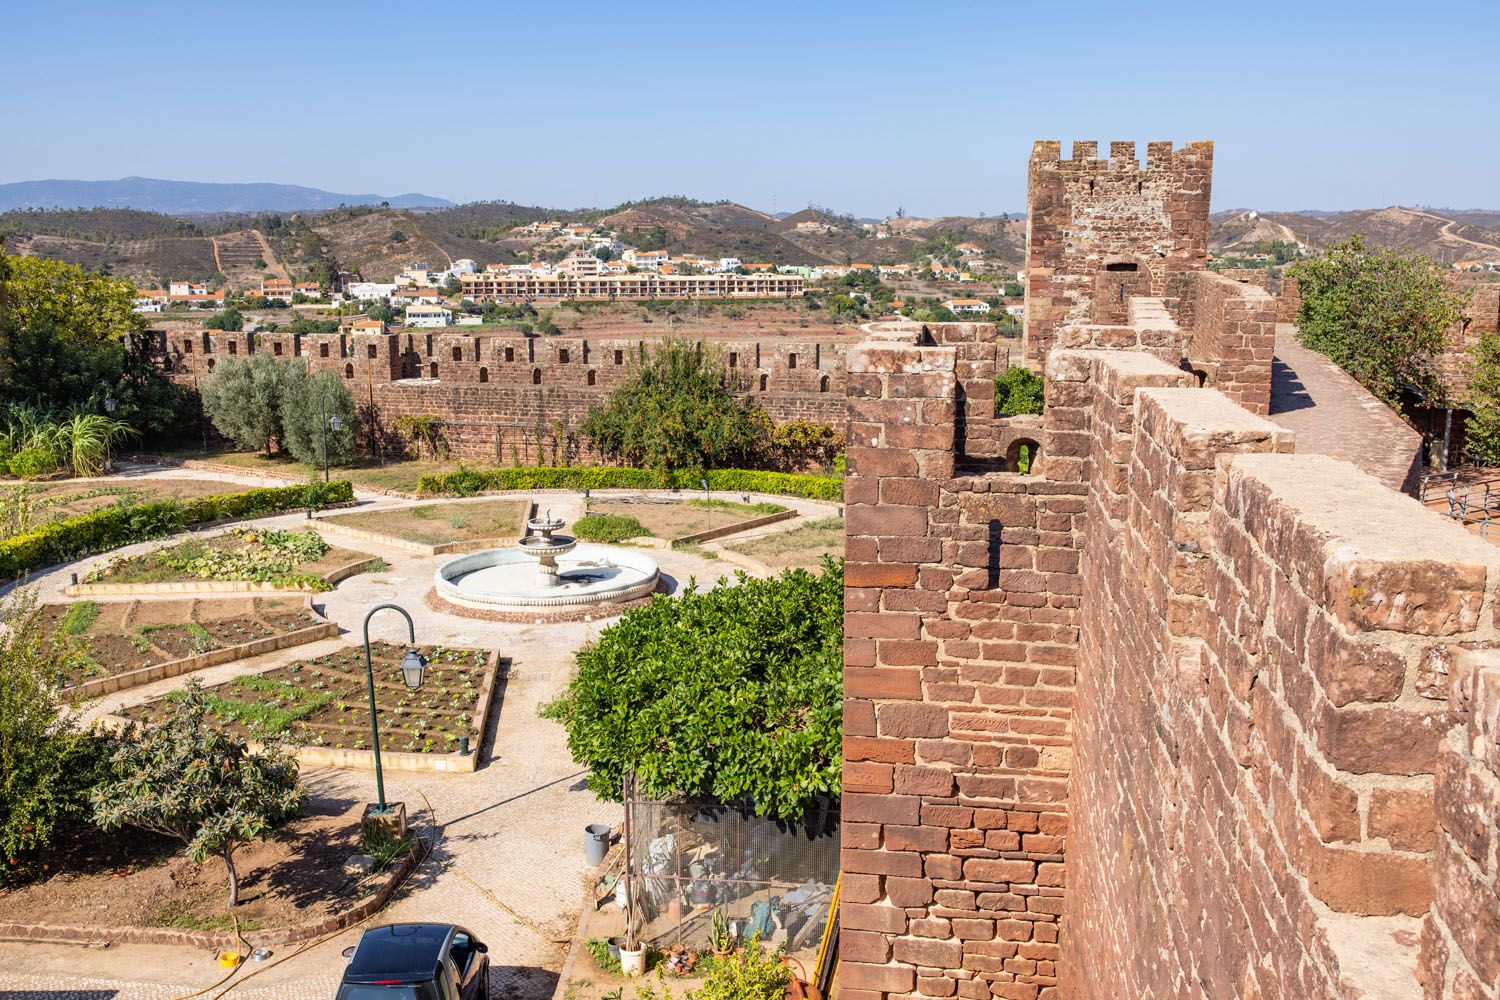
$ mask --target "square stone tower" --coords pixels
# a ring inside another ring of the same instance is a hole
[[[1123,324],[1130,295],[1171,296],[1171,275],[1206,267],[1213,146],[1211,142],[1192,143],[1175,150],[1170,142],[1149,142],[1144,169],[1137,160],[1134,142],[1110,142],[1108,159],[1099,159],[1097,142],[1074,142],[1071,160],[1062,159],[1059,141],[1036,141],[1029,163],[1024,357],[1030,367],[1042,367],[1058,327],[1073,323]]]

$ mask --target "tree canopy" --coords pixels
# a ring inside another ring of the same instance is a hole
[[[597,448],[634,466],[659,469],[706,468],[727,467],[745,463],[756,452],[768,422],[760,408],[749,399],[736,394],[737,384],[727,376],[716,351],[702,344],[668,339],[649,351],[643,346],[626,380],[602,404],[591,408],[580,429]]]
[[[1023,366],[1011,366],[995,380],[996,386],[995,411],[998,416],[1012,416],[1024,414],[1042,414],[1044,402],[1044,379]]]
[[[1297,319],[1302,344],[1327,356],[1383,401],[1399,411],[1403,388],[1411,387],[1428,399],[1441,395],[1433,363],[1443,349],[1447,332],[1462,318],[1468,293],[1452,284],[1448,268],[1430,257],[1392,249],[1368,250],[1357,235],[1315,257],[1301,260],[1287,271],[1297,279],[1301,299]]]
[[[578,672],[563,697],[545,708],[543,713],[563,723],[574,760],[590,769],[589,785],[599,796],[619,800],[623,774],[634,770],[641,792],[658,798],[678,794],[706,796],[728,803],[750,802],[758,814],[778,818],[799,819],[815,799],[840,792],[841,758],[843,574],[840,564],[830,563],[820,575],[792,569],[773,579],[751,579],[741,573],[737,584],[701,592],[691,586],[677,599],[660,598],[628,612],[594,644],[577,653]]]
[[[305,800],[295,759],[275,746],[253,755],[244,742],[219,729],[211,713],[212,699],[195,681],[172,698],[175,712],[163,723],[124,735],[110,761],[115,779],[97,786],[92,795],[95,822],[105,831],[133,825],[175,837],[187,844],[190,858],[200,864],[210,856],[221,856],[229,872],[229,906],[238,905],[238,879],[232,855],[240,846],[264,837],[300,813]]]
[[[147,348],[144,317],[134,312],[134,290],[125,282],[87,272],[74,265],[39,257],[0,256],[0,396],[8,401],[33,403],[47,410],[62,411],[76,408],[101,413],[106,397],[116,400],[114,416],[152,438],[177,436],[194,425],[187,393],[165,379]]]
[[[331,464],[342,464],[353,457],[357,416],[354,401],[343,380],[333,371],[310,373],[300,366],[293,365],[285,379],[281,403],[281,437],[286,449],[298,461],[308,465],[318,465],[322,462],[325,437],[325,418],[337,416],[341,424],[338,429],[326,428],[327,457]]]
[[[1500,464],[1500,336],[1492,332],[1482,335],[1470,354],[1470,381],[1467,401],[1471,414],[1465,426],[1465,446],[1468,453],[1478,460],[1487,464]]]
[[[290,359],[280,360],[266,353],[257,353],[247,360],[226,361],[210,379],[202,385],[201,394],[205,411],[218,431],[245,449],[264,449],[268,456],[272,454],[273,444],[282,432],[281,414],[282,400],[288,378],[294,364]]]

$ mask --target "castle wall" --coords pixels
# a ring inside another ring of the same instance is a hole
[[[189,385],[209,376],[227,359],[243,360],[256,353],[304,360],[310,370],[341,373],[358,404],[375,406],[385,426],[404,415],[435,415],[444,421],[446,438],[456,457],[478,460],[533,462],[571,455],[574,461],[598,460],[575,431],[587,412],[624,381],[650,340],[461,333],[444,328],[375,334],[230,333],[217,330],[161,337],[164,365],[174,378]],[[842,429],[846,407],[845,342],[776,340],[716,340],[710,345],[728,375],[778,423],[804,419]],[[993,369],[993,338],[986,345]],[[988,392],[993,405],[993,372]]]
[[[1293,435],[1198,382],[1180,363],[1182,337],[1161,301],[1134,303],[1134,325],[1069,327],[1080,348],[1055,351],[1048,364],[1040,475],[966,474],[957,422],[959,352],[938,328],[851,350],[846,611],[844,907],[841,983],[858,1000],[887,994],[980,997],[1140,996],[1337,997],[1414,995],[1420,966],[1438,997],[1465,997],[1466,978],[1492,984],[1496,837],[1492,707],[1475,711],[1467,744],[1448,732],[1457,717],[1445,685],[1458,646],[1495,641],[1500,551],[1337,459],[1292,453]],[[1194,323],[1214,326],[1212,294]]]
[[[1036,142],[1029,165],[1024,356],[1027,365],[1040,370],[1059,327],[1071,323],[1117,323],[1131,295],[1167,295],[1168,280],[1173,273],[1203,268],[1207,262],[1208,218],[1213,151],[1211,143],[1192,143],[1175,150],[1169,142],[1149,142],[1144,168],[1137,159],[1135,142],[1111,142],[1108,159],[1099,159],[1096,142],[1074,142],[1071,159],[1062,160],[1060,142]]]

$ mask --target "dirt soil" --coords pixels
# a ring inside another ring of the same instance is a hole
[[[134,829],[108,834],[92,830],[58,843],[46,860],[48,878],[9,889],[0,887],[0,911],[7,920],[72,925],[175,927],[185,929],[231,929],[227,900],[227,873],[222,860],[215,858],[200,866],[188,860],[177,840]],[[304,817],[279,830],[271,839],[246,846],[234,854],[240,881],[241,903],[234,911],[242,931],[284,927],[315,921],[344,909],[368,893],[373,886],[343,874],[342,865],[351,854],[359,853],[362,802],[315,802]]]
[[[326,520],[351,527],[405,539],[422,544],[434,545],[481,539],[514,540],[522,531],[522,516],[527,504],[510,499],[468,503],[431,504],[397,509],[372,511],[334,516]]]
[[[368,693],[362,649],[353,648],[294,663],[207,689],[220,703],[214,711],[236,735],[257,738],[268,732],[283,735],[292,745],[355,749],[369,749]],[[381,744],[383,750],[442,753],[453,752],[466,734],[476,746],[481,735],[469,729],[486,669],[488,652],[419,646],[430,662],[419,690],[406,689],[397,666],[407,648],[383,642],[372,643]],[[164,697],[122,711],[122,716],[147,723],[171,711]]]
[[[712,509],[693,506],[691,501],[666,503],[644,502],[607,501],[588,503],[588,513],[632,517],[648,530],[651,535],[666,539],[673,539],[766,515],[745,505],[743,509]]]
[[[725,548],[747,555],[764,563],[773,570],[791,568],[820,569],[824,555],[842,557],[844,553],[844,521],[835,517],[808,522],[788,531],[773,533],[734,544],[726,544]]]
[[[242,492],[249,488],[241,484],[211,479],[145,479],[117,476],[90,480],[57,480],[38,482],[9,481],[0,486],[7,496],[23,492],[31,505],[30,522],[34,525],[83,514],[124,503],[141,503],[164,499],[185,500],[205,496]]]

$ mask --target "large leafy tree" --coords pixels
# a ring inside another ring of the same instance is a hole
[[[294,367],[287,372],[281,403],[281,418],[284,446],[299,462],[315,466],[321,464],[326,432],[327,456],[331,465],[346,462],[353,456],[357,417],[355,403],[344,382],[336,372],[326,371],[313,374],[300,367]],[[327,427],[327,418],[338,416],[341,426],[336,430]]]
[[[150,351],[143,317],[134,312],[134,292],[128,283],[87,272],[77,266],[44,258],[0,256],[0,391],[7,400],[31,402],[56,411],[77,407],[101,413],[106,397],[116,402],[115,416],[150,438],[179,436],[184,427],[193,427],[189,394],[164,378]]]
[[[1487,464],[1500,464],[1500,336],[1492,332],[1482,335],[1470,354],[1470,378],[1468,400],[1471,415],[1465,426],[1465,448],[1473,457]]]
[[[998,416],[1013,416],[1025,414],[1042,414],[1044,407],[1044,379],[1023,366],[1012,366],[996,379],[995,411]]]
[[[283,436],[282,403],[287,383],[298,363],[291,360],[279,360],[266,353],[257,353],[249,359],[226,362],[201,388],[204,409],[217,430],[244,449],[264,449],[268,456],[273,453],[273,444]]]
[[[0,608],[0,738],[0,854],[9,870],[20,868],[24,854],[45,847],[60,823],[88,818],[88,791],[98,776],[97,763],[102,737],[80,730],[67,716],[58,675],[71,669],[78,653],[66,640],[46,630],[32,593],[25,590],[15,592]]]
[[[842,570],[833,563],[820,575],[793,569],[769,581],[740,576],[739,584],[700,592],[691,587],[677,599],[660,598],[629,612],[577,656],[578,673],[563,697],[543,710],[565,726],[573,759],[590,769],[589,786],[600,796],[619,800],[624,773],[634,771],[641,791],[650,796],[699,795],[730,803],[750,802],[760,816],[799,819],[816,798],[840,793],[843,617]]]
[[[756,452],[767,424],[760,408],[737,392],[739,386],[727,376],[716,352],[702,344],[668,339],[649,351],[643,346],[625,383],[614,390],[605,402],[590,409],[581,429],[597,448],[634,466],[659,469],[710,468],[739,465]]]
[[[95,788],[92,797],[95,822],[106,831],[132,825],[175,837],[187,844],[190,857],[199,864],[216,855],[224,861],[228,874],[230,907],[239,905],[239,882],[233,856],[238,848],[264,837],[301,812],[305,799],[295,759],[277,747],[252,754],[245,743],[220,729],[210,711],[210,697],[194,682],[175,696],[172,717],[158,726],[126,732],[110,761],[115,778]]]
[[[1298,262],[1288,272],[1297,278],[1301,301],[1297,317],[1300,339],[1305,345],[1328,356],[1384,402],[1399,410],[1403,388],[1411,387],[1430,399],[1441,395],[1433,363],[1443,349],[1448,331],[1461,319],[1468,300],[1467,292],[1451,283],[1449,270],[1431,257],[1389,249],[1369,250],[1357,235],[1315,257]]]

